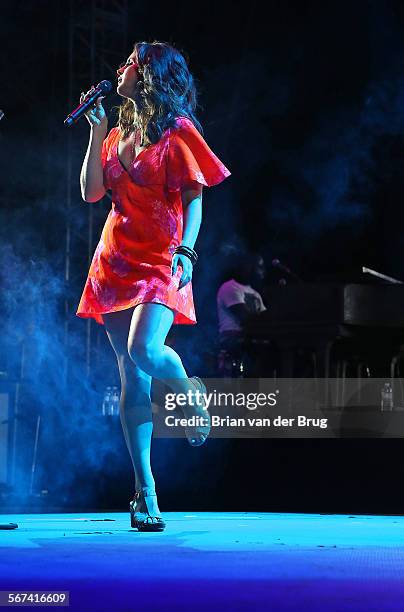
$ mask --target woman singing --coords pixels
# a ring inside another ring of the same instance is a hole
[[[176,394],[205,389],[201,379],[187,375],[180,357],[165,341],[172,324],[196,324],[191,281],[193,266],[197,258],[194,248],[201,222],[202,187],[221,183],[230,173],[210,149],[201,135],[201,127],[195,116],[196,92],[192,76],[182,55],[170,45],[159,42],[136,44],[126,63],[118,69],[117,93],[124,99],[119,110],[118,125],[107,134],[107,118],[99,98],[95,107],[86,114],[91,127],[89,143],[80,177],[82,196],[86,202],[97,202],[110,189],[112,193],[112,205],[95,252],[77,312],[78,317],[91,317],[105,326],[107,335],[116,354],[121,380],[120,416],[124,434],[135,472],[135,495],[130,504],[131,526],[143,531],[162,531],[165,527],[158,505],[150,462],[152,415],[150,394],[152,377],[162,380],[171,379],[170,387]],[[185,429],[190,445],[198,446],[204,443],[210,431],[210,416],[203,406],[189,405],[183,408],[185,417],[202,416],[203,426]]]

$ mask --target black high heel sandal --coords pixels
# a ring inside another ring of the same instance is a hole
[[[205,399],[207,390],[201,378],[194,376],[190,378],[197,389],[202,393],[202,400],[203,418],[206,424],[204,425],[200,424],[194,427],[186,427],[185,432],[187,439],[191,446],[200,446],[204,444],[209,435],[211,428],[211,418],[207,409],[205,409],[206,405]],[[197,438],[203,438],[199,442]]]
[[[166,524],[161,516],[151,515],[151,509],[152,505],[149,497],[157,497],[155,492],[144,491],[146,492],[136,492],[134,498],[130,502],[130,507],[131,527],[139,530],[137,531],[150,532],[160,532],[164,530],[166,526]],[[140,510],[140,508],[145,509],[146,512]]]

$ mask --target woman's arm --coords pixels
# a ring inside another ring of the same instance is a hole
[[[83,163],[80,176],[80,182],[82,198],[87,202],[94,202],[99,201],[105,195],[106,191],[103,182],[103,172],[101,160],[101,154],[103,142],[105,135],[101,132],[91,129],[89,142],[86,154]]]
[[[183,235],[181,245],[193,248],[195,244],[200,228],[202,217],[202,185],[195,183],[180,192],[183,206]],[[173,257],[171,271],[174,276],[179,264],[182,268],[182,274],[180,279],[179,290],[191,280],[193,268],[191,261],[188,257],[182,254],[175,254]]]
[[[199,231],[202,219],[202,185],[195,183],[192,187],[182,190],[181,195],[183,206],[184,219],[183,236],[181,244],[188,247],[193,248],[195,244]]]
[[[108,121],[104,110],[101,103],[103,97],[99,97],[94,108],[86,113],[86,117],[91,127],[88,148],[83,163],[80,176],[80,182],[82,198],[87,202],[95,202],[100,200],[105,194],[106,190],[103,183],[103,171],[101,159],[102,146],[107,132]],[[82,92],[80,100],[81,102],[84,96]]]

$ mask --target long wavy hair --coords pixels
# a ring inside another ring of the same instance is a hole
[[[136,129],[140,129],[143,145],[157,144],[166,128],[174,127],[176,118],[180,116],[188,117],[193,123],[200,133],[204,132],[194,113],[197,106],[197,93],[193,77],[183,56],[178,50],[166,43],[155,41],[151,43],[139,42],[134,45],[134,50],[140,78],[135,87],[133,99],[127,99],[119,106],[118,126],[124,139]]]

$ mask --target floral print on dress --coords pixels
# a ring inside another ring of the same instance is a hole
[[[173,235],[176,233],[177,225],[177,220],[173,211],[168,207],[166,202],[163,202],[159,200],[154,200],[151,204],[151,217],[159,226],[165,230],[168,234]]]
[[[102,306],[106,308],[110,308],[114,306],[116,302],[117,294],[117,290],[114,288],[101,282],[97,278],[91,277],[90,280],[93,291],[96,297],[102,305]]]
[[[188,118],[178,118],[175,128],[170,128],[165,131],[159,142],[142,151],[126,171],[122,166],[117,155],[120,133],[119,128],[113,128],[104,141],[101,154],[105,187],[112,190],[112,208],[105,222],[100,241],[97,246],[76,314],[81,317],[93,317],[98,323],[103,324],[103,313],[129,308],[147,302],[163,304],[174,311],[174,324],[195,324],[196,320],[191,281],[179,290],[182,267],[178,267],[175,275],[171,276],[171,263],[175,248],[181,244],[183,232],[183,210],[180,191],[196,181],[204,185],[211,186],[224,180],[230,173],[212,151]]]
[[[179,243],[176,242],[176,243],[171,244],[168,248],[168,252],[172,257],[174,254],[174,252],[177,247],[178,245],[179,247]]]
[[[141,151],[134,162],[129,166],[129,172],[135,183],[141,186],[146,186],[152,184],[163,184],[166,182],[165,175],[163,171],[168,149],[169,137],[169,130],[167,130],[160,139],[159,143],[151,145],[147,148]],[[160,172],[156,172],[156,168],[160,168]]]
[[[110,164],[107,171],[107,174],[110,180],[110,181],[114,179],[119,177],[124,171],[124,170],[119,160],[113,160]]]
[[[113,251],[108,255],[107,260],[113,273],[122,278],[128,275],[133,267],[119,252]]]
[[[203,184],[205,184],[205,179],[204,175],[200,172],[199,171],[195,171],[194,174],[195,180],[200,183]]]

